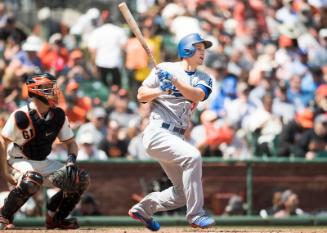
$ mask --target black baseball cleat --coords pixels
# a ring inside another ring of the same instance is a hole
[[[76,218],[69,218],[61,220],[56,219],[56,217],[51,217],[51,216],[47,214],[46,217],[46,228],[49,229],[78,229],[79,227],[79,225]]]

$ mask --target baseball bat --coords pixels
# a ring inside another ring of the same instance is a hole
[[[124,17],[131,30],[141,44],[142,46],[145,50],[149,57],[151,62],[155,68],[156,69],[158,69],[158,67],[153,55],[141,31],[140,30],[138,25],[134,18],[125,2],[123,2],[118,5],[119,9]]]

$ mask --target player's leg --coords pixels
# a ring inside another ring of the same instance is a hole
[[[182,168],[176,164],[160,161],[161,166],[173,184],[173,186],[167,189],[160,192],[153,192],[149,194],[145,197],[137,204],[132,207],[131,212],[136,211],[146,218],[151,218],[152,215],[157,212],[166,211],[178,208],[184,206],[186,203],[183,187],[183,179],[182,181],[183,172]]]
[[[79,175],[79,181],[76,185],[75,191],[74,192],[63,190],[63,198],[58,208],[57,214],[57,218],[60,219],[65,219],[70,213],[74,208],[75,206],[79,201],[81,196],[85,191],[88,188],[90,180],[89,175],[85,170],[80,170]]]
[[[24,205],[28,198],[32,196],[39,190],[43,183],[43,179],[42,175],[37,172],[33,171],[26,171],[21,178],[17,186],[12,190],[10,192],[8,196],[5,200],[3,207],[1,208],[0,219],[0,229],[5,229],[13,227],[12,222],[13,222],[14,214],[18,211],[20,207]]]
[[[88,188],[89,184],[89,176],[87,172],[83,170],[80,170],[79,175],[79,182],[75,184],[75,187],[69,187],[69,191],[65,185],[66,177],[65,167],[64,167],[52,173],[47,179],[55,186],[62,189],[50,198],[47,204],[48,211],[46,221],[47,228],[50,229],[58,228],[65,229],[77,229],[79,226],[77,221],[75,218],[71,218],[67,219],[67,217],[74,208],[79,201],[82,194]]]
[[[214,219],[208,216],[203,209],[204,202],[202,180],[202,158],[200,152],[194,147],[188,143],[182,140],[172,147],[175,148],[174,154],[177,158],[175,160],[182,170],[182,182],[184,193],[186,199],[186,203],[187,211],[186,216],[189,223],[194,227],[206,228],[214,224]],[[172,180],[176,174],[176,169],[169,173]],[[175,149],[179,146],[176,145],[179,145],[180,149]]]
[[[146,227],[153,231],[156,231],[160,229],[160,224],[155,220],[152,217],[154,213],[162,211],[166,211],[174,209],[181,207],[185,205],[185,197],[183,189],[182,178],[182,169],[178,166],[174,164],[164,163],[166,162],[160,162],[162,167],[172,182],[173,186],[167,189],[160,192],[153,192],[149,194],[145,197],[137,204],[132,207],[129,211],[129,215],[134,218],[144,223]]]
[[[149,155],[158,160],[163,162],[178,165],[182,170],[183,188],[186,200],[187,214],[186,213],[187,218],[190,223],[194,222],[197,218],[205,214],[203,207],[204,202],[202,184],[202,160],[200,152],[194,147],[178,136],[172,134],[165,129],[157,128],[152,129],[148,128],[145,131],[143,139],[144,145]],[[174,173],[169,175],[172,180],[175,176]]]
[[[64,191],[60,190],[48,199],[46,204],[48,213],[49,215],[49,212],[51,216],[51,213],[56,213],[57,210],[59,206],[63,199],[63,192]]]
[[[187,215],[187,220],[192,224],[197,221],[201,222],[200,227],[206,227],[213,224],[213,219],[207,217],[203,208],[204,199],[203,201],[202,176],[202,160],[200,152],[194,147],[180,138],[180,137],[172,134],[166,130],[159,128],[152,128],[148,127],[144,132],[143,143],[149,154],[150,155],[161,162],[164,162],[168,164],[174,164],[180,167],[182,171],[182,175],[180,176],[183,182],[183,189],[186,199]],[[168,176],[172,179],[178,175],[173,172]]]
[[[53,229],[57,228],[64,229],[75,229],[79,228],[79,225],[76,218],[66,218],[71,211],[75,206],[79,200],[79,195],[77,194],[68,195],[66,194],[61,190],[54,195],[50,198],[47,204],[47,206],[46,225],[47,229]]]

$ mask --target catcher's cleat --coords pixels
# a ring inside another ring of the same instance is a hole
[[[193,228],[200,228],[204,229],[209,227],[213,225],[214,225],[215,222],[213,218],[207,215],[204,215],[200,217],[195,220],[191,225]]]
[[[15,228],[15,227],[11,220],[9,220],[1,216],[0,217],[0,230],[10,230]]]
[[[76,218],[71,218],[60,220],[56,219],[56,216],[52,217],[47,214],[46,217],[46,228],[49,229],[54,229],[58,228],[59,229],[78,229],[79,227],[79,225]]]
[[[140,213],[129,210],[128,215],[129,213],[129,216],[138,221],[144,224],[149,230],[154,231],[158,231],[160,228],[160,223],[153,219],[154,218],[148,219],[144,218]]]

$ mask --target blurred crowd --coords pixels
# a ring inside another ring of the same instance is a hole
[[[210,74],[214,80],[212,93],[208,100],[200,104],[192,120],[192,127],[187,130],[184,138],[199,148],[204,156],[213,156],[225,158],[244,159],[255,156],[316,158],[326,156],[327,139],[327,3],[323,0],[159,0],[136,1],[132,10],[157,62],[178,60],[176,45],[180,38],[189,33],[198,32],[213,43],[206,56],[205,63],[201,68]],[[60,17],[47,7],[41,8],[36,13],[38,21],[28,30],[15,14],[8,9],[5,3],[0,3],[0,129],[10,113],[28,101],[24,81],[27,76],[41,70],[56,75],[61,92],[59,106],[65,110],[73,128],[80,148],[78,160],[106,160],[112,158],[149,159],[141,144],[141,132],[147,124],[150,106],[136,102],[136,90],[149,73],[152,66],[145,52],[122,18],[117,17],[118,8],[109,10],[91,7],[68,20]],[[51,158],[64,159],[66,155],[59,141],[54,147]]]

